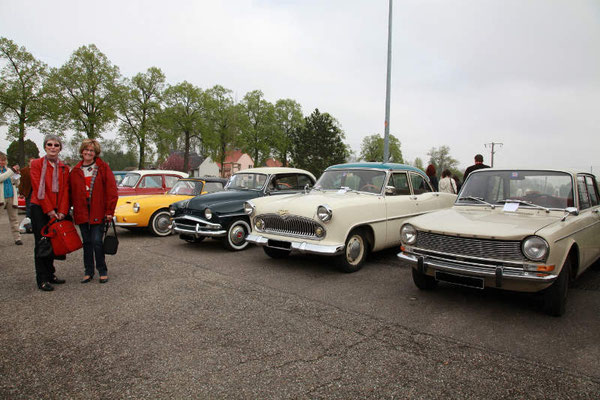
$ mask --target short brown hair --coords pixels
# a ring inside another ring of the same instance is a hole
[[[84,139],[81,145],[80,146],[79,151],[80,155],[82,154],[84,150],[91,146],[92,146],[96,157],[100,155],[101,151],[101,149],[100,145],[96,139],[91,139],[87,138],[89,139]]]
[[[3,160],[7,160],[7,155],[1,152],[0,153],[0,160],[5,161]]]

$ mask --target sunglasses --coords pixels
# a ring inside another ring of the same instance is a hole
[[[60,147],[61,145],[57,143],[46,143],[46,146],[49,147]]]

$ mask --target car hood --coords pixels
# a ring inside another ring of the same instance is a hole
[[[213,208],[221,203],[240,202],[255,198],[261,195],[261,192],[249,190],[248,191],[228,190],[197,196],[191,199],[186,208],[201,210],[207,207]]]
[[[125,204],[132,204],[136,202],[140,204],[154,203],[156,202],[165,203],[171,204],[171,203],[190,198],[193,196],[185,195],[159,194],[161,195],[143,195],[120,197],[117,203],[117,207],[121,206]]]
[[[512,240],[519,240],[529,235],[534,234],[543,228],[560,221],[564,213],[557,211],[547,213],[542,210],[520,210],[516,212],[506,212],[500,207],[493,210],[488,207],[472,207],[454,206],[454,207],[426,214],[413,218],[408,221],[419,230],[454,236],[459,235],[469,237]]]

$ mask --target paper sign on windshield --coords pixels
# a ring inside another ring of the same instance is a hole
[[[517,210],[519,206],[519,203],[510,203],[508,202],[504,204],[503,211],[512,212],[518,211]]]

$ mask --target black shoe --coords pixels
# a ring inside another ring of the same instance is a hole
[[[108,282],[108,277],[103,277],[105,278],[100,278],[99,281],[99,283],[103,284],[104,283]]]
[[[63,284],[67,281],[66,280],[57,278],[58,277],[54,276],[49,280],[50,283],[57,284]]]
[[[93,277],[89,276],[89,277],[83,279],[79,282],[81,283],[84,284],[82,283],[87,283],[91,281],[92,281]]]
[[[39,287],[38,288],[43,291],[53,291],[54,289],[54,287],[48,282],[43,282],[37,286]]]
[[[18,245],[23,245],[23,244],[22,240],[19,239],[15,241],[15,244]]]

